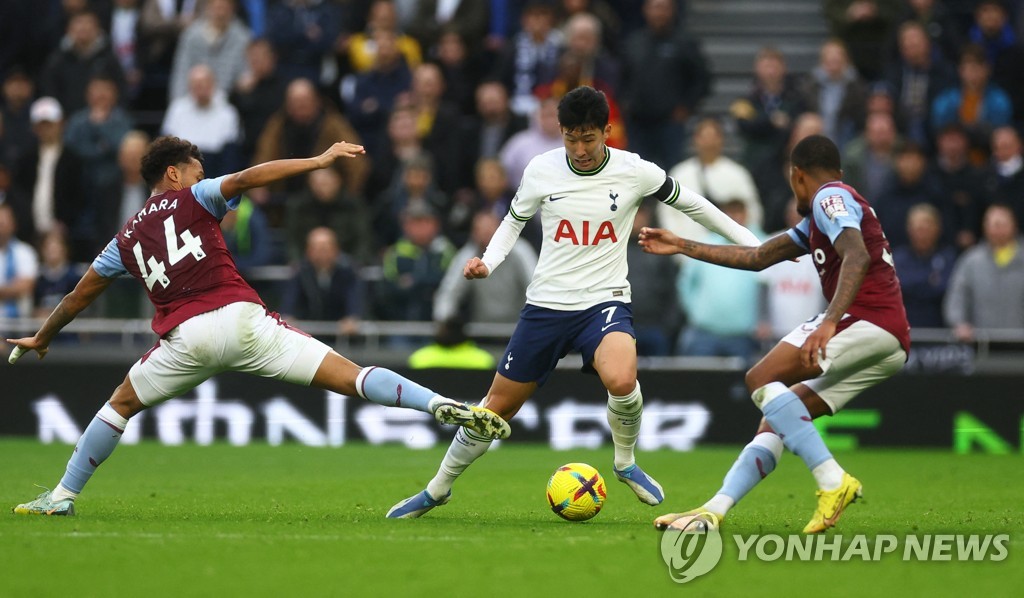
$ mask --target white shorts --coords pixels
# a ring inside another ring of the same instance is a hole
[[[835,335],[826,346],[827,358],[819,362],[823,372],[820,376],[802,383],[821,397],[830,407],[833,413],[837,412],[862,391],[890,377],[900,370],[907,359],[907,355],[896,337],[874,324],[863,320],[858,320]],[[797,327],[781,340],[799,348],[810,334],[818,327],[824,317],[823,313]]]
[[[215,374],[225,371],[240,371],[308,386],[331,347],[289,326],[269,314],[263,306],[246,302],[236,302],[209,312],[192,317],[171,331],[131,367],[128,376],[141,402],[150,407],[187,392]]]

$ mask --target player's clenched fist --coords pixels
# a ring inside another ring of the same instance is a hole
[[[486,278],[489,274],[489,268],[484,264],[480,258],[474,257],[468,260],[464,268],[464,277],[467,279],[473,279]]]
[[[680,238],[674,234],[664,229],[656,228],[642,227],[639,237],[639,244],[647,253],[663,255],[672,255],[678,253],[678,245]]]

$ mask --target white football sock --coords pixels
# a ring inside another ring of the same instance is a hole
[[[614,467],[621,471],[634,464],[634,449],[640,430],[643,406],[643,401],[639,381],[633,390],[625,396],[615,396],[608,392],[607,418],[611,431],[614,447]]]
[[[730,497],[723,494],[717,494],[706,502],[703,506],[704,509],[720,516],[725,516],[731,508],[735,505],[735,501]]]
[[[460,426],[443,460],[436,475],[428,484],[426,489],[429,495],[436,500],[445,496],[450,490],[454,482],[466,469],[471,464],[488,450],[491,445],[491,440],[478,435],[470,430]]]
[[[831,458],[812,469],[812,473],[820,489],[828,491],[838,489],[842,482],[842,477],[845,472],[834,459]]]
[[[51,493],[51,501],[56,502],[69,499],[73,501],[77,498],[78,494],[67,489],[62,484],[58,484]]]

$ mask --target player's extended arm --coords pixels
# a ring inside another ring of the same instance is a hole
[[[482,258],[471,258],[464,268],[464,275],[466,279],[486,278],[499,265],[503,262],[514,246],[520,235],[525,225],[525,221],[517,220],[510,212],[503,220],[489,242]]]
[[[319,156],[303,159],[285,159],[266,162],[226,176],[221,183],[221,194],[226,198],[235,197],[250,189],[264,186],[301,174],[328,167],[341,157],[352,158],[365,153],[363,146],[342,141],[334,144]]]
[[[7,342],[16,346],[12,354],[11,364],[23,353],[29,350],[35,350],[42,359],[48,351],[48,346],[56,334],[76,317],[80,312],[93,303],[115,279],[101,276],[91,266],[77,284],[74,290],[67,294],[47,318],[34,336],[17,339],[7,339]]]
[[[769,266],[804,255],[806,251],[798,245],[786,234],[780,234],[758,246],[713,245],[681,238],[665,229],[643,227],[639,237],[639,245],[648,253],[663,255],[681,254],[710,263],[737,269],[760,271]]]
[[[826,345],[835,334],[836,327],[854,300],[868,271],[870,264],[870,257],[859,229],[846,227],[835,240],[833,246],[841,260],[841,264],[835,293],[826,310],[823,320],[815,331],[808,336],[801,348],[801,358],[805,366],[817,366],[820,359],[827,359]]]

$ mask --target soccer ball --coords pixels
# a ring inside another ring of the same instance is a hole
[[[564,519],[571,521],[584,521],[590,519],[599,513],[605,502],[607,494],[604,479],[596,469],[584,463],[569,463],[558,468],[550,478],[547,485],[547,500],[553,512]]]

